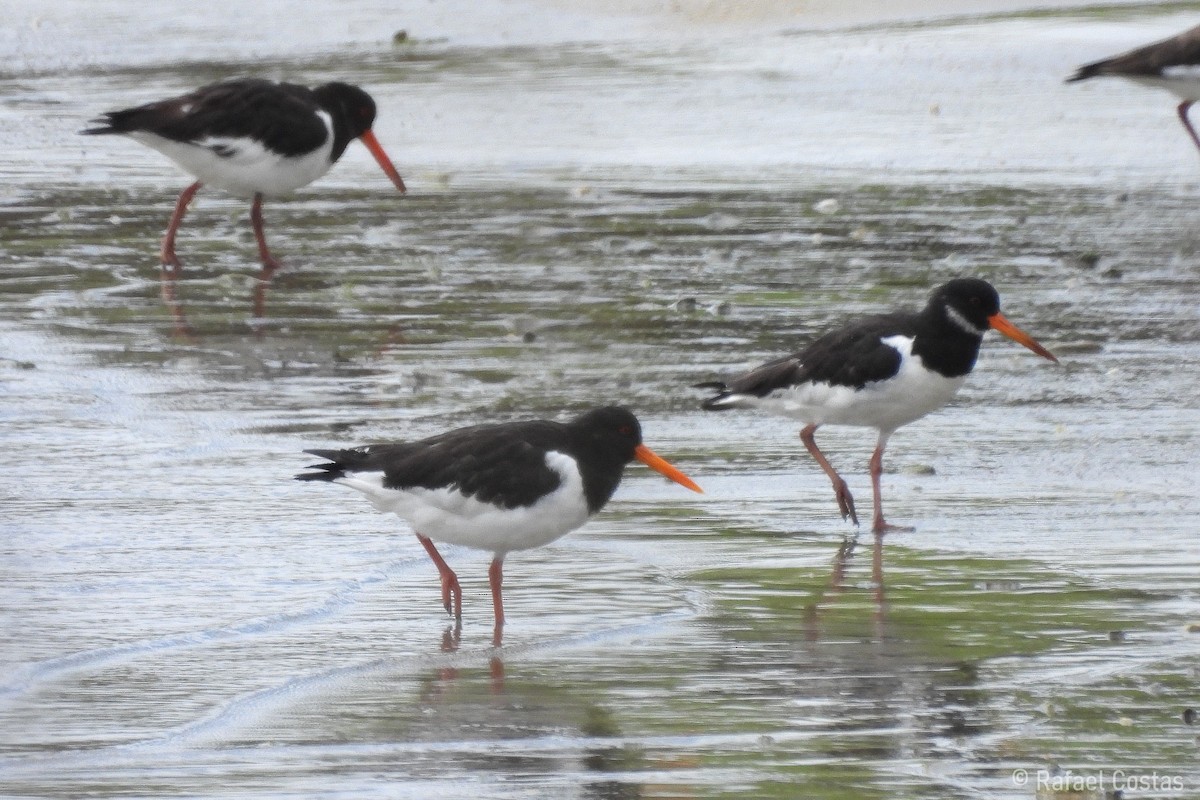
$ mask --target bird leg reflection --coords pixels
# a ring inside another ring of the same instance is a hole
[[[164,304],[171,314],[174,321],[173,336],[189,342],[195,342],[197,338],[187,319],[185,310],[177,295],[177,283],[181,270],[177,269],[166,269],[165,265],[160,274],[160,293]]]
[[[822,613],[846,588],[845,584],[848,566],[858,544],[857,538],[847,538],[842,542],[834,559],[833,565],[827,585],[819,592],[813,602],[806,609],[805,618],[807,629],[806,638],[815,641],[821,638],[820,624]],[[886,603],[882,555],[883,551],[883,535],[875,535],[872,556],[872,592],[875,605],[874,621],[876,637],[883,637],[886,614]]]
[[[505,692],[505,665],[500,655],[497,651],[490,656],[488,662],[489,666],[490,690],[492,694],[499,695]],[[448,627],[443,631],[440,649],[444,653],[457,653],[461,643],[462,627],[460,619],[453,625]],[[451,682],[459,679],[461,675],[461,668],[452,664],[448,664],[438,668],[437,673],[437,685],[444,690],[445,686]],[[443,693],[439,690],[438,697]]]
[[[266,310],[265,308],[270,280],[265,267],[258,277],[253,291],[252,312],[253,319],[255,320],[255,333],[262,335],[262,326],[256,323],[262,322],[266,315]]]

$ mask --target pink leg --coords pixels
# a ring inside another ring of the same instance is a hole
[[[1193,101],[1184,101],[1178,105],[1177,112],[1182,123],[1199,150],[1200,148],[1200,139],[1191,124],[1188,117],[1188,111]]]
[[[171,266],[177,274],[182,266],[175,253],[175,238],[188,206],[195,195],[202,186],[201,182],[197,181],[181,192],[160,248],[160,261],[163,267]]]
[[[491,589],[494,609],[494,625],[493,644],[496,648],[501,645],[503,628],[505,619],[503,610],[502,587],[503,578],[502,571],[503,560],[501,556],[495,556],[489,568],[489,581]]]
[[[443,605],[447,612],[451,614],[451,602],[453,597],[453,613],[456,619],[461,619],[462,613],[462,592],[456,575],[441,557],[432,540],[417,533],[417,537],[432,559],[440,574]]]
[[[887,524],[883,517],[881,493],[882,455],[890,434],[881,432],[878,441],[877,446],[869,463],[870,474],[872,482],[874,505],[873,532],[878,535],[891,531],[912,531],[914,528]]]
[[[808,425],[800,433],[800,437],[809,452],[815,459],[832,482],[838,504],[843,520],[849,518],[857,527],[858,523],[852,496],[846,483],[835,470],[815,443],[814,434],[818,427],[817,425]]]
[[[251,220],[263,268],[259,280],[268,281],[281,265],[271,254],[267,245],[263,228],[262,208],[263,198],[262,193],[256,193],[254,197],[251,212]]]

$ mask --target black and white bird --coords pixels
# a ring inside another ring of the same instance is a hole
[[[181,192],[160,249],[161,264],[179,271],[181,264],[175,253],[175,237],[189,203],[202,185],[211,185],[234,195],[252,198],[251,219],[266,280],[280,265],[268,248],[263,230],[262,199],[288,194],[326,174],[354,139],[360,139],[401,193],[407,190],[401,177],[372,132],[377,104],[363,89],[337,81],[312,88],[260,79],[240,79],[204,86],[188,94],[102,115],[83,134],[123,134],[160,152],[198,180]]]
[[[800,352],[771,361],[727,382],[703,383],[696,386],[720,391],[702,404],[704,409],[758,408],[805,423],[799,437],[832,482],[841,515],[858,524],[853,498],[846,484],[815,443],[814,431],[826,424],[868,427],[878,430],[877,445],[869,465],[874,497],[873,529],[878,535],[895,528],[884,521],[881,502],[882,455],[888,439],[897,429],[945,405],[952,399],[974,367],[984,333],[992,328],[1053,362],[1057,358],[1000,314],[998,293],[987,281],[961,277],[936,288],[922,312],[899,311],[860,319],[821,336]]]
[[[1100,76],[1112,76],[1121,77],[1145,86],[1165,89],[1173,94],[1181,101],[1177,107],[1177,114],[1196,147],[1200,151],[1200,140],[1188,117],[1188,109],[1200,99],[1200,25],[1177,35],[1116,56],[1082,66],[1066,81],[1074,82]]]
[[[494,642],[499,646],[504,619],[502,592],[502,563],[507,553],[544,546],[583,524],[612,498],[627,464],[635,459],[687,488],[702,491],[691,479],[643,445],[640,423],[627,408],[603,406],[566,423],[542,420],[472,426],[410,443],[375,444],[354,448],[304,451],[329,461],[310,467],[320,471],[298,474],[298,481],[332,481],[362,492],[380,512],[393,512],[408,522],[440,572],[443,606],[460,620],[462,612],[462,592],[456,575],[439,554],[435,541],[491,551],[494,555],[489,571],[495,622]]]

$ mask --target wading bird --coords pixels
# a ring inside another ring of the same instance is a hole
[[[858,524],[853,498],[846,484],[815,443],[814,434],[822,424],[870,427],[878,431],[877,445],[869,464],[874,496],[873,530],[879,535],[892,528],[882,516],[881,493],[882,456],[888,439],[897,429],[945,405],[955,395],[974,366],[985,331],[994,329],[1053,362],[1057,358],[1000,314],[998,293],[987,281],[965,278],[950,281],[934,290],[925,308],[919,312],[899,311],[858,320],[821,336],[799,352],[771,361],[729,381],[697,384],[696,388],[716,389],[719,393],[702,403],[704,409],[758,408],[804,422],[799,438],[832,482],[841,515]]]
[[[544,546],[583,524],[610,500],[629,461],[637,460],[691,490],[702,491],[692,480],[643,445],[640,424],[630,410],[603,406],[566,423],[542,420],[472,426],[410,443],[377,444],[347,449],[317,449],[304,451],[329,461],[310,467],[320,471],[298,474],[298,481],[332,481],[362,492],[380,512],[393,512],[408,522],[440,572],[443,606],[461,620],[463,595],[456,575],[439,554],[434,542],[445,542],[493,552],[489,575],[494,611],[494,643],[499,646],[503,627],[502,566],[506,553]]]
[[[263,228],[262,199],[288,194],[326,174],[354,138],[362,141],[400,192],[406,191],[403,180],[371,131],[377,108],[371,96],[358,87],[334,81],[314,88],[259,79],[240,79],[206,86],[184,95],[102,115],[82,134],[123,134],[162,153],[198,180],[181,192],[161,246],[161,264],[178,272],[181,266],[175,252],[175,237],[189,203],[202,185],[210,185],[237,196],[252,197],[251,219],[263,269],[260,278],[267,280],[281,266],[268,249]]]

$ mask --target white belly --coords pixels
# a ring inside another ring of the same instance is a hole
[[[815,425],[832,424],[870,427],[889,432],[924,416],[949,402],[965,382],[965,376],[947,378],[924,368],[919,359],[911,355],[912,340],[906,337],[894,336],[883,341],[901,352],[902,359],[899,371],[891,379],[867,384],[861,390],[826,383],[808,384],[777,391],[750,404],[771,412]]]
[[[498,554],[543,546],[582,525],[589,517],[583,490],[582,480],[574,459],[555,451],[546,455],[546,463],[562,477],[559,488],[529,506],[505,510],[465,496],[456,489],[389,489],[382,487],[382,473],[362,473],[348,476],[334,481],[363,492],[378,510],[396,514],[407,521],[415,532],[434,540],[491,551]]]
[[[1153,76],[1131,75],[1122,76],[1141,85],[1164,89],[1172,93],[1181,100],[1195,102],[1200,101],[1200,67],[1191,67],[1181,66],[1168,68],[1162,76]]]
[[[331,129],[322,147],[311,153],[295,157],[280,156],[250,138],[211,137],[195,144],[178,142],[152,134],[141,132],[129,134],[134,139],[160,152],[203,183],[238,196],[252,196],[258,192],[268,197],[288,194],[324,175],[331,167],[332,133]],[[331,127],[327,114],[321,113],[327,127]],[[214,148],[220,149],[225,155],[218,154]]]

